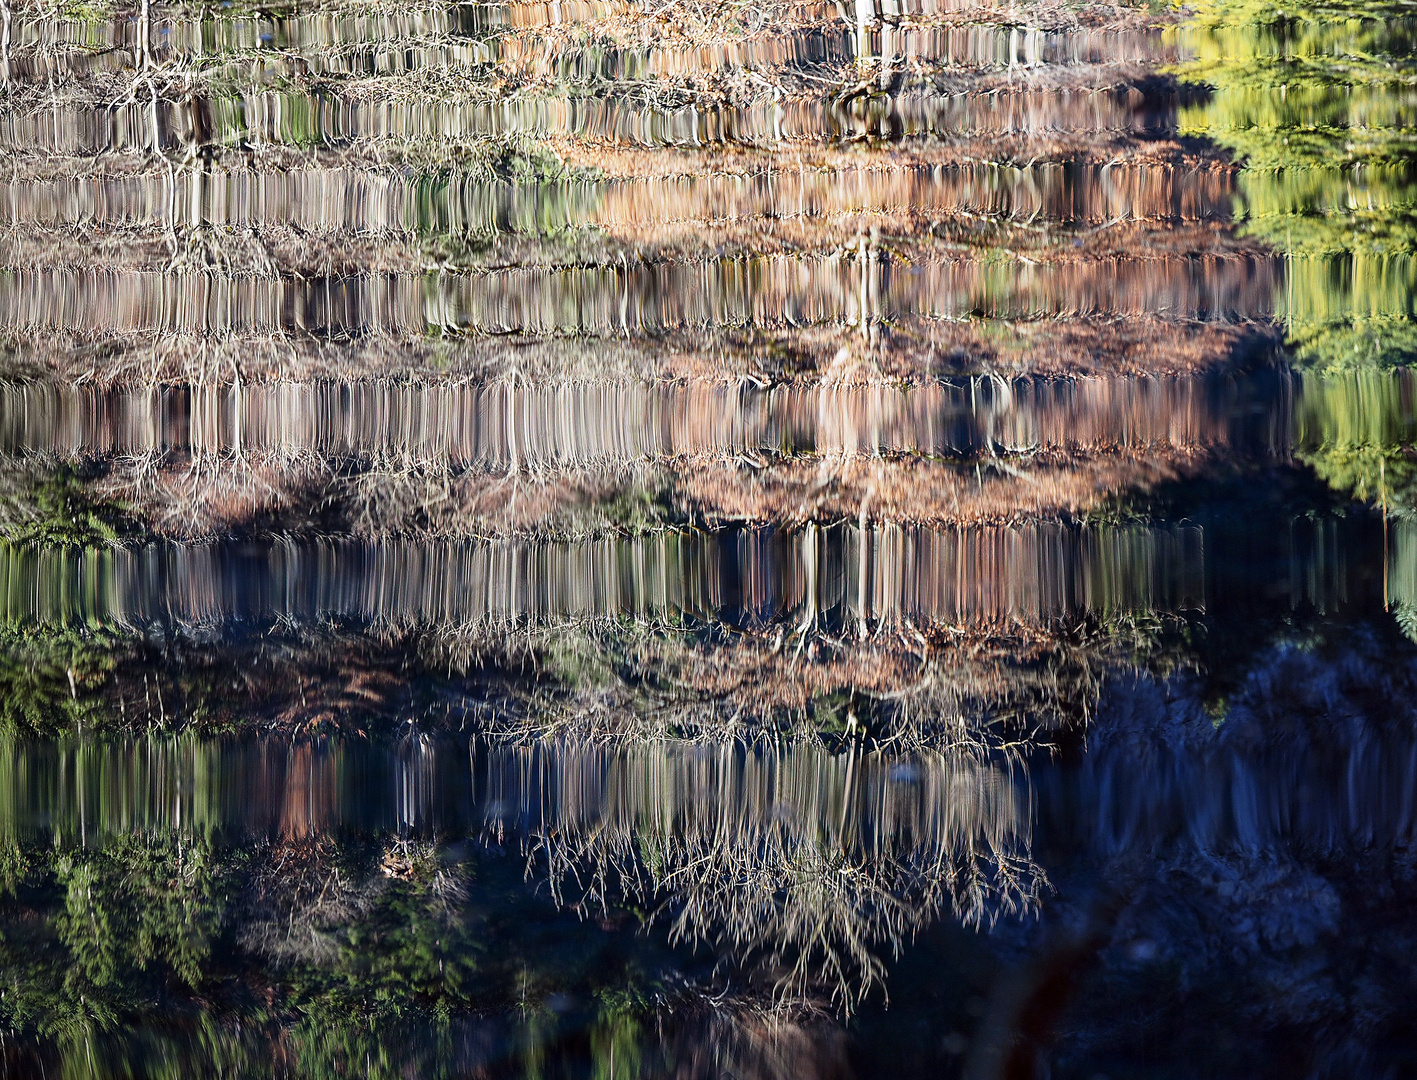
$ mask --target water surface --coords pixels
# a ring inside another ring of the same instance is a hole
[[[1413,14],[1401,5],[1268,7],[1214,0],[1184,7],[892,0],[764,5],[670,0],[75,4],[0,3],[0,1074],[22,1077],[987,1077],[1406,1076],[1417,1074],[1409,1011],[1417,946],[1417,433]]]

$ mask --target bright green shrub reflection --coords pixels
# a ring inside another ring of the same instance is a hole
[[[1295,404],[1295,455],[1311,467],[1331,488],[1363,501],[1381,505],[1389,514],[1407,516],[1417,513],[1417,461],[1410,452],[1417,425],[1413,382],[1406,374],[1368,371],[1305,378]]]
[[[1287,259],[1288,281],[1278,311],[1302,360],[1314,367],[1340,369],[1405,362],[1417,355],[1414,297],[1417,289],[1417,63],[1412,52],[1417,25],[1395,5],[1280,5],[1252,0],[1206,0],[1182,36],[1193,58],[1180,71],[1185,80],[1211,86],[1210,99],[1181,111],[1181,133],[1209,137],[1233,151],[1245,167],[1239,178],[1239,202],[1248,233],[1268,242]]]

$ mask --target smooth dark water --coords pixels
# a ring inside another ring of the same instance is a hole
[[[1413,11],[1399,4],[1133,6],[857,0],[851,3],[609,2],[40,5],[6,0],[0,46],[0,1075],[20,1077],[1056,1078],[1417,1076],[1417,435]]]

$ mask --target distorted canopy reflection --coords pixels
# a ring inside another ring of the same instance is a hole
[[[1029,855],[1030,820],[1007,760],[993,765],[976,748],[895,758],[856,752],[841,757],[812,746],[744,747],[730,743],[668,743],[596,748],[572,740],[463,746],[415,737],[391,755],[343,744],[224,743],[190,739],[61,747],[7,744],[2,761],[16,782],[0,809],[0,830],[16,845],[48,840],[64,850],[122,845],[130,835],[191,834],[235,858],[239,846],[271,836],[296,841],[375,831],[389,844],[451,836],[522,847],[530,873],[557,905],[584,912],[639,908],[649,925],[662,924],[669,941],[707,949],[726,972],[766,989],[776,1000],[804,1003],[821,993],[848,1009],[881,983],[886,960],[941,913],[973,926],[1031,910],[1042,880]],[[304,950],[291,927],[269,948]]]
[[[1212,137],[1242,160],[1237,192],[1249,233],[1267,241],[1284,258],[1287,281],[1277,296],[1279,312],[1303,362],[1324,369],[1400,364],[1417,356],[1413,298],[1417,288],[1417,154],[1407,134],[1417,120],[1413,16],[1404,5],[1286,4],[1281,8],[1253,0],[1207,0],[1181,34],[1194,58],[1180,67],[1182,77],[1210,85],[1211,97],[1181,114],[1182,131]]]
[[[152,737],[128,742],[5,743],[1,763],[14,781],[0,799],[6,959],[13,1021],[56,1041],[68,1061],[96,1049],[143,1069],[167,1057],[251,1069],[277,1038],[303,1073],[334,1076],[367,1053],[375,1074],[462,1075],[498,1061],[529,1071],[532,1057],[590,1054],[671,1053],[663,1040],[703,1038],[702,1023],[754,1024],[753,993],[805,1005],[823,991],[854,1003],[876,981],[935,919],[1004,921],[984,947],[1012,951],[1020,925],[1067,938],[1068,918],[1047,931],[1049,908],[1078,904],[1076,874],[1099,873],[1115,926],[1100,977],[1105,997],[1136,968],[1136,935],[1204,981],[1254,955],[1253,930],[1285,946],[1351,918],[1334,865],[1404,850],[1417,826],[1411,696],[1417,670],[1361,631],[1326,656],[1282,646],[1262,652],[1216,722],[1188,672],[1161,679],[1122,672],[1105,688],[1079,764],[926,753],[897,755],[733,743],[437,740],[415,735],[388,749],[361,743]],[[1114,1037],[1107,1018],[1078,1003],[1063,1038]],[[1190,949],[1198,921],[1215,926],[1235,962]],[[896,983],[892,997],[906,1010],[929,981]],[[1273,1008],[1295,1008],[1288,982],[1271,983]],[[243,1013],[247,986],[265,987],[261,1011]],[[656,1033],[644,1023],[654,1007],[678,1018]],[[1239,901],[1253,921],[1235,926],[1226,914]],[[824,1052],[832,1040],[819,1031],[806,1041]],[[688,1074],[713,1073],[712,1057]]]
[[[1195,10],[1097,0],[790,0],[499,0],[489,3],[305,0],[293,6],[0,2],[0,977],[0,1073],[27,1077],[516,1078],[543,1080],[958,1078],[1409,1075],[1417,896],[1417,380],[1413,379],[1414,23],[1401,5],[1270,8],[1247,0],[1207,0]]]

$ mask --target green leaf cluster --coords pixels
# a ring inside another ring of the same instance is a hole
[[[102,693],[129,643],[113,631],[88,627],[11,626],[0,624],[0,735],[45,734],[100,727],[112,719]]]
[[[20,842],[0,824],[0,1027],[16,1045],[43,1048],[57,1075],[178,1077],[197,1070],[203,1075],[312,1077],[452,1076],[457,1025],[489,1012],[513,1021],[508,1048],[531,1071],[575,1028],[591,1053],[593,1074],[611,1079],[639,1075],[646,1016],[656,1007],[646,988],[654,980],[635,964],[606,963],[599,930],[574,916],[547,918],[545,907],[494,885],[473,898],[471,869],[446,864],[438,847],[354,838],[331,845],[322,840],[316,872],[298,844],[272,851],[171,828],[134,830],[76,845]],[[302,926],[302,906],[320,903],[332,887],[357,897],[315,928],[332,947],[292,955],[262,948],[259,927]],[[544,1003],[571,988],[587,1006],[578,1018],[565,1020]]]
[[[0,921],[0,1023],[15,1031],[28,1031],[66,1043],[117,1028],[137,1010],[156,1008],[174,988],[194,989],[202,983],[223,908],[223,873],[206,842],[166,832],[123,836],[99,850],[36,853],[27,858],[12,841],[7,876],[12,896],[22,889],[49,914],[44,918],[9,917]],[[12,914],[24,915],[13,901],[5,905]]]
[[[90,548],[116,542],[123,524],[123,507],[96,496],[76,469],[65,463],[53,471],[30,481],[21,493],[0,496],[0,538],[14,544],[42,547]]]
[[[342,1023],[356,1015],[370,1028],[418,1015],[444,1018],[472,1007],[480,943],[471,924],[458,918],[433,895],[426,883],[400,881],[390,883],[366,918],[337,932],[337,954],[330,964],[296,964],[288,974],[293,1003],[318,1026]]]

